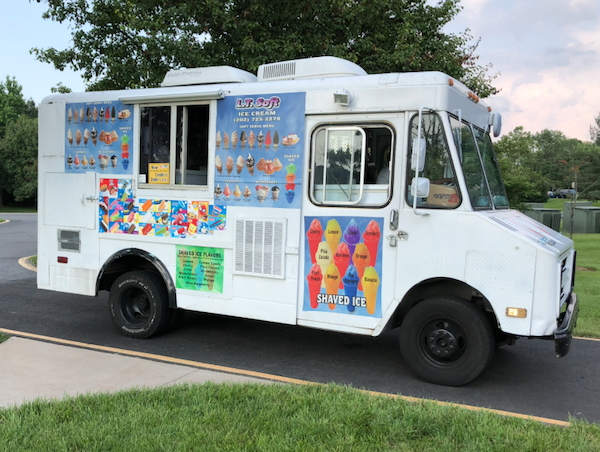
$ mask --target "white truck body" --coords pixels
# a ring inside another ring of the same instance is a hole
[[[53,95],[45,98],[39,108],[39,169],[38,288],[92,296],[110,287],[118,276],[144,262],[143,269],[160,274],[168,293],[169,307],[374,336],[400,324],[412,306],[429,297],[447,295],[469,301],[486,313],[495,332],[511,337],[543,337],[557,340],[557,356],[566,354],[577,313],[576,298],[572,293],[575,253],[571,240],[503,204],[502,197],[490,192],[475,198],[471,170],[464,170],[468,145],[458,145],[466,135],[488,133],[494,117],[486,105],[459,82],[439,72],[367,75],[343,60],[318,58],[298,61],[298,72],[307,61],[313,65],[310,75],[277,73],[269,75],[269,64],[259,70],[260,80],[231,68],[226,83],[202,79],[202,73],[170,72],[162,88]],[[428,192],[413,207],[411,154],[417,132],[427,142],[424,172],[444,171],[438,184],[432,177]],[[344,256],[343,242],[352,246],[367,245],[366,230],[374,230],[376,242],[368,242],[371,260]],[[352,289],[356,277],[342,290],[343,278],[354,263],[364,290]],[[195,158],[191,150],[206,147],[199,168],[184,167]],[[170,129],[159,157],[160,140],[149,136],[161,127]],[[388,182],[379,183],[370,171],[389,168]],[[316,264],[325,283],[320,290],[310,278]],[[346,169],[350,175],[349,184],[333,183]],[[309,231],[315,219],[324,233]],[[196,131],[194,120],[205,125],[205,133]],[[208,75],[217,80],[222,73],[213,69]],[[483,140],[478,143],[483,168]],[[429,125],[442,133],[428,135]],[[334,159],[353,158],[350,165]],[[361,236],[351,237],[356,224]],[[456,124],[463,124],[462,134],[456,132]],[[234,165],[228,173],[228,156]],[[444,158],[446,164],[432,168]]]

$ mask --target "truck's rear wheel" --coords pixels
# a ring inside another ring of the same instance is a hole
[[[449,297],[433,297],[419,303],[409,311],[400,328],[400,341],[402,354],[407,364],[418,377],[432,383],[453,386],[458,386],[468,383],[479,375],[489,363],[495,350],[494,332],[484,313],[472,304],[462,299]]]
[[[138,271],[133,271],[124,274],[115,280],[109,293],[109,305],[113,321],[123,335],[136,338],[147,338],[164,331],[169,324],[173,313],[168,306],[168,295],[165,287],[160,277],[150,272]]]

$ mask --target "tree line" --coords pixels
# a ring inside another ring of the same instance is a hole
[[[236,0],[191,2],[187,0],[37,0],[49,6],[43,18],[70,25],[72,42],[67,49],[35,48],[30,51],[40,61],[50,63],[60,71],[68,67],[82,72],[87,90],[127,89],[158,86],[169,69],[226,65],[256,73],[259,64],[325,55],[341,57],[357,63],[369,73],[424,71],[441,71],[461,81],[483,98],[497,93],[493,83],[497,75],[490,73],[492,66],[479,64],[476,41],[465,31],[457,34],[445,32],[443,28],[461,11],[460,0],[441,0],[433,5],[424,0],[320,0],[310,1],[282,0],[276,4],[266,0]],[[589,196],[597,196],[598,188],[592,174],[598,174],[598,146],[600,139],[600,114],[590,130],[594,144],[568,139],[561,132],[546,130],[533,135],[519,127],[497,142],[498,155],[511,205],[518,208],[523,202],[544,200],[550,190],[569,187],[575,179]],[[0,82],[0,191],[19,201],[35,198],[37,187],[37,110],[33,101],[24,99],[21,87],[14,78],[7,77],[5,82]],[[59,84],[52,92],[70,92],[69,88]]]
[[[495,146],[498,159],[511,208],[522,208],[525,202],[546,202],[550,192],[554,193],[561,189],[576,189],[578,199],[600,200],[600,134],[594,132],[600,123],[600,112],[594,119],[594,124],[590,130],[592,141],[587,142],[566,137],[561,131],[545,129],[537,133],[530,133],[522,127],[517,127],[498,141]]]

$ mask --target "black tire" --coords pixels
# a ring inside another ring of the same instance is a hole
[[[174,311],[168,307],[168,294],[162,279],[153,273],[141,271],[133,271],[124,274],[116,279],[111,288],[109,296],[109,305],[113,321],[118,329],[123,335],[134,338],[148,338],[164,331],[169,325]]]
[[[407,364],[416,376],[431,383],[450,386],[460,386],[472,381],[484,370],[491,360],[495,350],[495,339],[493,330],[484,313],[474,305],[460,298],[446,297],[433,297],[420,302],[411,309],[403,321],[400,330],[400,342],[402,354]]]

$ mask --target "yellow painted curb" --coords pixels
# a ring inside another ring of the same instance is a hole
[[[20,259],[19,259],[18,263],[23,267],[31,271],[37,272],[37,267],[32,264],[31,265],[30,259],[35,256],[27,256],[29,257],[24,257]]]
[[[0,224],[4,224],[10,222],[10,220],[6,219],[3,220],[5,221],[1,221]]]
[[[0,328],[0,332],[11,335],[39,340],[93,350],[114,353],[122,355],[149,359],[161,362],[211,370],[281,382],[302,385],[321,385],[321,383],[307,381],[259,372],[240,369],[216,365],[158,355],[84,343],[17,331]],[[396,398],[412,403],[425,401],[434,403],[441,406],[456,407],[474,411],[488,412],[504,416],[519,418],[559,426],[567,427],[571,425],[569,422],[553,419],[505,411],[447,402],[419,398],[359,389],[359,391],[372,395]]]

